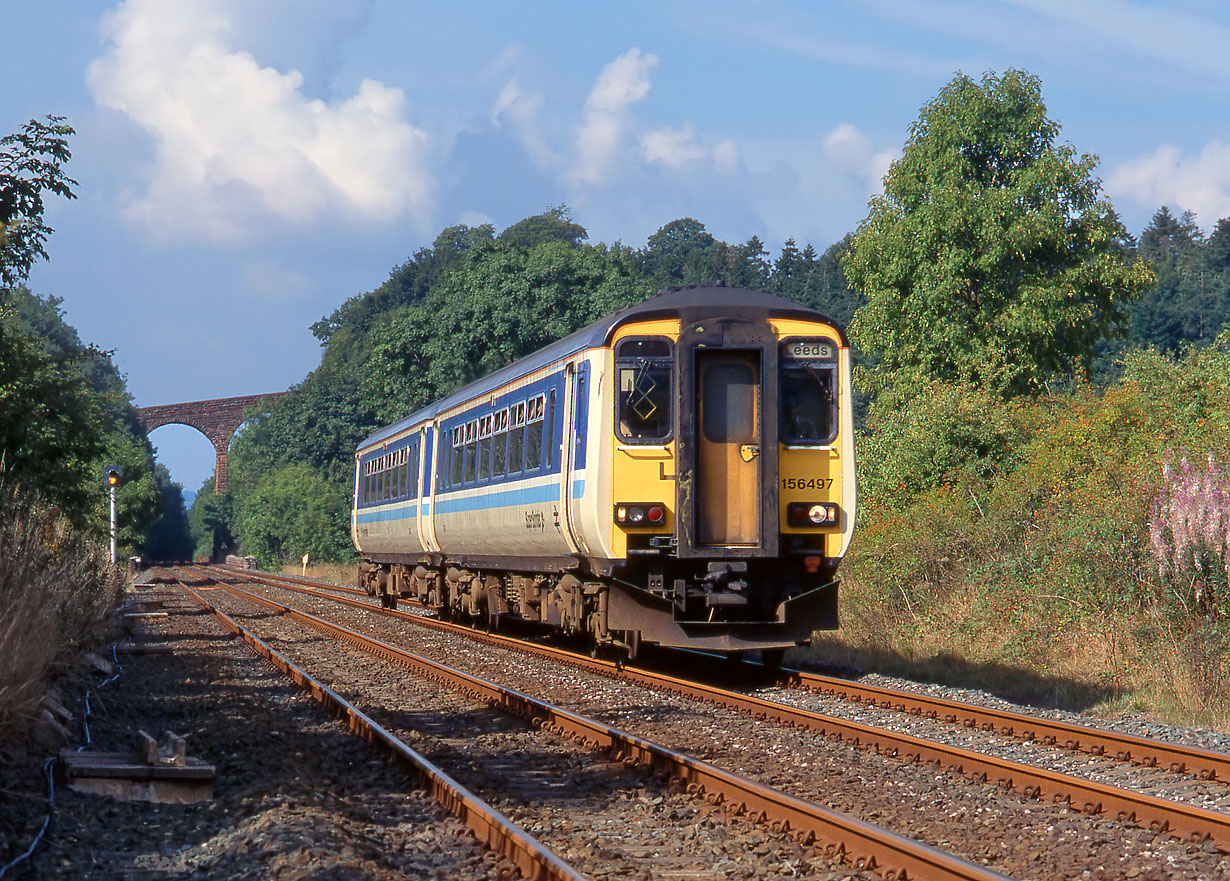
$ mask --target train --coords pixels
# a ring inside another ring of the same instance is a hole
[[[358,584],[388,608],[410,597],[448,617],[495,628],[514,620],[588,638],[590,645],[634,659],[644,646],[685,647],[737,655],[758,650],[766,661],[838,624],[838,568],[855,531],[856,493],[850,350],[844,329],[825,315],[766,291],[707,284],[669,289],[589,325],[368,436],[356,448],[351,528],[359,558]]]

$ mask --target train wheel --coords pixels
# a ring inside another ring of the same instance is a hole
[[[779,670],[784,660],[785,649],[765,649],[761,651],[761,661],[763,666],[770,670]]]

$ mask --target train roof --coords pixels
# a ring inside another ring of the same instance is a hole
[[[842,346],[847,345],[844,329],[829,317],[794,301],[754,289],[713,285],[693,285],[679,288],[666,288],[657,294],[603,318],[541,349],[459,389],[441,400],[373,433],[359,444],[359,450],[379,443],[411,427],[432,419],[435,415],[490,392],[522,376],[530,374],[582,351],[607,345],[616,328],[631,319],[643,320],[658,317],[682,317],[686,322],[690,314],[703,310],[707,317],[717,310],[731,317],[746,315],[767,315],[771,317],[797,317],[824,321],[837,329]]]

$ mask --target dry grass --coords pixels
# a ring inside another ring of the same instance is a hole
[[[1171,724],[1198,725],[1230,732],[1230,640],[1212,625],[1180,631],[1162,614],[1149,613],[1148,620],[1128,617],[1113,621],[1085,617],[1059,627],[1043,605],[1035,604],[1010,628],[996,634],[976,618],[973,602],[955,595],[922,618],[902,609],[887,612],[854,589],[843,600],[841,631],[819,634],[811,646],[795,652],[791,660],[893,675],[915,680],[983,689],[1018,702],[1105,715],[1141,711]],[[1026,646],[1018,634],[1029,628],[1043,636]]]
[[[110,566],[101,547],[89,543],[53,510],[45,510],[19,489],[0,487],[0,744],[21,735],[33,722],[48,684],[61,667],[83,650],[98,644],[110,633],[113,613],[124,589],[123,572]]]
[[[357,582],[357,564],[317,564],[309,563],[305,571],[302,566],[288,565],[281,570],[283,574],[299,576],[304,574],[308,577],[333,583],[354,586]]]

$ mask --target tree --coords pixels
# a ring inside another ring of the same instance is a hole
[[[44,204],[43,195],[46,191],[69,199],[75,198],[72,188],[78,183],[65,175],[62,166],[71,158],[66,138],[74,133],[72,128],[63,124],[63,117],[48,116],[46,123],[30,120],[19,133],[0,138],[0,288],[9,288],[26,279],[36,259],[48,257],[44,245],[52,230],[43,221]]]
[[[1222,218],[1217,223],[1207,242],[1205,250],[1208,263],[1211,269],[1218,272],[1224,272],[1230,269],[1230,218]]]
[[[306,463],[296,463],[272,470],[263,476],[255,489],[240,503],[237,521],[242,550],[257,557],[264,568],[275,568],[300,559],[305,552],[321,562],[345,562],[353,559],[354,553],[348,534],[350,506],[345,492],[327,481]]]
[[[498,237],[500,241],[513,247],[527,250],[548,241],[560,242],[576,248],[589,237],[584,227],[572,221],[570,211],[563,205],[550,208],[541,214],[526,218],[506,228]]]
[[[399,311],[373,330],[372,355],[364,393],[366,400],[383,402],[380,415],[383,420],[396,420],[467,383],[479,378],[645,296],[649,291],[635,273],[631,252],[619,246],[573,246],[557,241],[546,241],[526,251],[499,241],[470,251],[462,265],[445,276],[441,284],[425,302]]]
[[[1038,77],[1013,69],[1000,76],[987,72],[980,83],[960,74],[923,107],[903,151],[886,176],[884,193],[874,198],[843,265],[850,283],[869,300],[854,318],[851,331],[857,345],[880,359],[880,378],[905,375],[968,381],[1003,395],[1039,392],[1050,381],[1088,368],[1096,342],[1123,326],[1127,305],[1152,283],[1147,265],[1130,257],[1129,237],[1093,175],[1096,157],[1076,154],[1071,144],[1056,144],[1060,126],[1047,117]]]
[[[665,225],[649,237],[645,248],[641,253],[642,271],[657,287],[714,281],[718,274],[717,269],[725,246],[708,233],[703,223],[691,218],[681,218]]]

